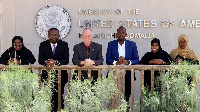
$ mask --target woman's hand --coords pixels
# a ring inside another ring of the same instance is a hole
[[[21,64],[21,62],[15,58],[10,58],[7,63],[9,66],[10,63],[14,63],[14,62],[19,65]]]
[[[179,63],[183,63],[183,60],[178,58],[177,60],[176,58],[176,62]]]

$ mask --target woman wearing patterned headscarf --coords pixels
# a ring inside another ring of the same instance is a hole
[[[199,64],[199,60],[195,52],[189,48],[188,41],[189,43],[188,36],[184,34],[183,34],[179,36],[178,41],[178,47],[175,49],[171,51],[170,55],[174,61],[178,63],[184,61],[185,59],[188,63],[195,64]]]
[[[170,64],[171,60],[172,60],[170,56],[166,51],[162,50],[160,43],[160,40],[156,38],[154,38],[151,42],[151,52],[147,52],[142,58],[139,62],[139,64],[154,65],[165,65]],[[151,86],[151,71],[144,71],[144,86],[150,88]],[[160,76],[158,71],[154,71],[154,76],[156,79],[159,75]],[[160,88],[159,86],[158,88]]]
[[[15,36],[12,40],[12,47],[11,47],[4,52],[1,56],[0,59],[0,64],[8,65],[9,64],[14,61],[18,64],[24,65],[33,64],[34,64],[36,60],[31,51],[24,46],[23,42],[23,38],[20,36]]]

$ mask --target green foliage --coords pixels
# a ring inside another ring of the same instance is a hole
[[[1,72],[0,79],[0,110],[4,112],[47,112],[51,110],[51,94],[52,96],[51,87],[50,89],[51,84],[47,84],[40,88],[38,83],[38,79],[37,75],[33,73],[27,68],[21,67],[23,66],[18,66],[15,64],[10,64],[8,69],[5,70]]]
[[[162,89],[161,93],[156,91],[152,92],[148,92],[148,89],[144,88],[143,89],[143,94],[142,98],[143,104],[141,106],[144,112],[150,112],[148,111],[157,112],[196,112],[200,111],[197,107],[197,104],[199,104],[199,95],[198,97],[197,92],[195,89],[195,85],[192,79],[194,76],[197,82],[200,78],[199,73],[198,66],[194,65],[190,65],[185,62],[183,64],[179,64],[178,66],[170,68],[165,74],[161,74],[161,77],[159,77],[163,82]]]
[[[66,97],[67,104],[67,108],[64,110],[61,111],[64,112],[99,112],[103,111],[105,112],[109,111],[116,112],[122,112],[126,111],[127,107],[127,103],[123,98],[123,96],[117,88],[115,83],[113,73],[110,73],[106,79],[106,77],[102,77],[102,79],[98,79],[93,86],[91,83],[93,81],[89,79],[84,79],[84,81],[78,80],[79,79],[73,80],[72,80],[70,84],[71,88],[70,91],[68,88],[68,94]],[[109,109],[109,103],[114,99],[120,102],[119,106],[115,109]]]

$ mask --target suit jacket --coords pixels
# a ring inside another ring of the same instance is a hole
[[[74,52],[73,56],[72,61],[74,65],[80,65],[80,62],[85,60],[86,58],[87,60],[87,53],[86,48],[83,42],[80,43],[76,45],[75,45],[73,50]],[[102,45],[99,44],[94,42],[91,42],[89,56],[90,59],[94,61],[98,62],[98,65],[102,65],[103,63],[102,49]]]
[[[134,65],[139,63],[139,58],[136,44],[135,42],[127,40],[125,40],[125,58],[126,60],[130,60],[131,61],[131,65]],[[106,55],[106,61],[107,65],[113,65],[114,60],[115,61],[119,61],[118,45],[118,40],[114,40],[110,42],[109,41]],[[129,82],[131,82],[131,73],[130,71],[126,71],[126,77]],[[134,80],[136,80],[136,78],[134,75]]]
[[[130,60],[133,66],[134,65],[139,63],[139,58],[136,44],[135,42],[127,40],[125,40],[125,58],[126,60]],[[106,63],[109,65],[113,65],[114,60],[115,61],[119,61],[118,44],[118,40],[114,40],[110,42],[109,41],[106,55]]]
[[[61,65],[65,65],[69,63],[69,52],[68,43],[61,40],[58,41],[57,44],[56,50],[54,56],[53,54],[50,42],[51,41],[48,40],[41,42],[39,48],[39,60],[38,58],[39,64],[44,65],[45,65],[45,61],[49,59],[57,60],[60,64]]]

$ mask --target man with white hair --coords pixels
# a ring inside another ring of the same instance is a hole
[[[83,28],[82,36],[83,42],[79,43],[80,44],[75,45],[73,50],[74,52],[72,60],[73,64],[76,65],[82,66],[101,65],[103,64],[102,47],[103,46],[97,43],[93,42],[92,41],[93,37],[92,30],[89,28],[85,28],[84,30]],[[98,72],[96,71],[92,71],[91,74],[94,80],[96,80],[98,77]],[[82,71],[82,79],[88,77],[87,72],[88,71]]]

